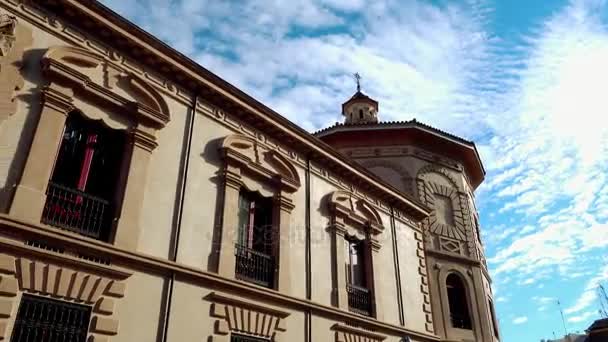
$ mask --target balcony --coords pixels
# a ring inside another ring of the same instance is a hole
[[[353,312],[368,316],[371,316],[372,312],[371,308],[372,308],[371,292],[369,289],[351,284],[347,284],[347,288],[348,302],[349,310]]]
[[[274,283],[275,263],[274,257],[237,244],[235,247],[236,262],[235,273],[237,279],[248,281],[265,287],[272,288]]]
[[[450,316],[451,321],[454,328],[469,330],[473,329],[472,328],[471,322],[469,317],[462,315],[455,314],[451,313]]]
[[[52,226],[78,233],[82,235],[102,240],[107,240],[111,226],[112,211],[110,209],[110,202],[78,190],[73,189],[54,183],[50,182],[47,191],[47,197],[42,216],[41,222]]]

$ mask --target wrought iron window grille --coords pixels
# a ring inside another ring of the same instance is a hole
[[[85,342],[87,337],[88,328],[90,320],[91,308],[88,306],[64,302],[52,299],[23,294],[20,304],[12,333],[11,342],[36,342],[40,341],[49,342]]]

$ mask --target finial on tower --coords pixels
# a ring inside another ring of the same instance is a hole
[[[354,75],[353,75],[356,81],[357,87],[357,92],[360,92],[361,88],[360,85],[361,75],[357,72],[358,73],[354,73]]]
[[[378,109],[378,102],[372,99],[363,93],[361,91],[361,75],[357,72],[352,75],[356,81],[357,91],[349,100],[342,104],[342,113],[345,117],[345,123],[348,124],[371,123],[377,123],[378,119],[377,115]]]

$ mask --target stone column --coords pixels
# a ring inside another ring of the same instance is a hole
[[[140,225],[140,218],[145,192],[147,178],[148,168],[152,150],[157,146],[154,135],[152,130],[143,126],[139,125],[131,131],[131,136],[133,145],[123,198],[120,216],[114,237],[114,244],[119,247],[130,250],[136,250],[140,233],[142,228]]]
[[[71,90],[52,85],[44,89],[42,93],[42,108],[39,120],[21,179],[16,189],[9,213],[12,217],[38,223],[40,222],[46,199],[46,190],[53,171],[55,160],[61,141],[68,113],[73,109],[71,101],[72,94]]]
[[[377,256],[381,246],[379,242],[373,236],[367,238],[369,250],[370,259],[368,263],[369,277],[372,278],[368,280],[369,287],[372,294],[372,313],[374,317],[378,320],[383,321],[383,309],[378,298],[378,293],[375,289],[380,288],[376,285],[382,280],[375,273],[376,270],[379,270],[386,266],[378,265],[379,259]]]
[[[346,256],[345,243],[345,239],[344,239],[346,231],[343,218],[339,217],[335,217],[332,228],[333,232],[332,237],[334,246],[335,256],[335,262],[336,282],[334,290],[338,308],[348,311],[348,296],[346,288],[347,284],[345,267],[346,263],[345,254]]]
[[[276,276],[278,283],[275,288],[282,293],[289,294],[291,293],[291,267],[290,258],[292,243],[290,215],[295,206],[290,198],[285,193],[281,193],[276,197],[275,212],[278,211],[278,220],[274,220],[275,230],[278,234],[275,235],[276,238],[275,243],[279,251],[275,252],[278,259],[278,276]]]
[[[236,261],[235,252],[235,247],[238,224],[238,215],[239,195],[242,185],[241,174],[241,170],[237,167],[227,164],[224,170],[224,187],[225,185],[223,200],[223,215],[221,237],[219,241],[219,245],[215,246],[218,256],[218,273],[224,277],[229,278],[234,278]]]

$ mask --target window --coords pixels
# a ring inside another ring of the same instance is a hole
[[[347,271],[347,283],[361,287],[366,287],[365,271],[364,256],[364,242],[357,240],[347,240],[346,242],[348,246]]]
[[[233,334],[232,333],[230,342],[269,342],[269,340],[265,339],[251,337],[243,335]]]
[[[348,302],[351,311],[366,315],[371,315],[371,292],[368,286],[366,267],[366,242],[354,239],[346,240],[347,247],[346,270]]]
[[[472,329],[472,325],[469,313],[468,302],[465,288],[462,279],[457,274],[451,273],[446,280],[446,285],[449,305],[449,309],[452,326],[456,328],[471,330]]]
[[[275,263],[275,259],[273,255],[273,231],[272,227],[273,207],[272,198],[263,197],[257,193],[245,191],[241,191],[239,195],[237,243],[236,246],[236,277],[239,279],[250,281],[266,287],[273,287],[274,283]]]
[[[109,239],[112,222],[115,212],[116,194],[125,144],[125,136],[122,131],[113,130],[107,127],[100,121],[86,119],[76,112],[71,112],[68,118],[52,175],[47,190],[47,197],[42,217],[42,222],[57,227],[77,232],[83,235],[106,241]]]
[[[364,118],[364,114],[362,109],[360,109],[359,112],[359,118],[362,119]]]
[[[492,324],[494,335],[497,338],[499,338],[498,331],[498,326],[496,320],[493,303],[491,299],[489,297],[488,300],[488,305],[489,307]]]
[[[24,294],[20,304],[12,333],[11,342],[27,342],[34,341],[57,342],[69,341],[74,342],[86,342],[91,310],[90,307]]]

